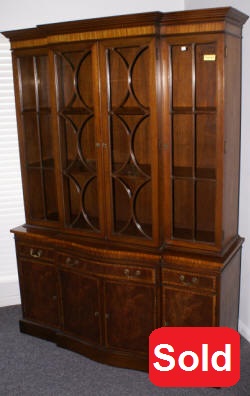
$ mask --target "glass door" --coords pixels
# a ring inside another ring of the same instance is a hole
[[[91,43],[58,47],[55,51],[55,57],[57,80],[57,112],[58,116],[61,157],[65,211],[65,222],[68,229],[88,232],[97,234],[101,233],[103,218],[100,214],[102,205],[102,196],[100,192],[100,180],[98,175],[102,172],[99,148],[98,133],[99,129],[97,117],[99,102],[98,76],[96,63],[97,61],[96,46]]]
[[[57,198],[54,153],[54,146],[52,137],[51,114],[49,64],[47,53],[40,51],[36,53],[27,53],[16,57],[17,66],[20,103],[20,116],[23,136],[22,140],[24,152],[24,164],[23,171],[25,190],[27,195],[26,204],[26,210],[27,222],[36,223],[47,221],[59,221]]]
[[[215,243],[215,226],[217,175],[217,154],[216,150],[217,110],[217,46],[215,41],[207,43],[195,43],[171,45],[172,102],[171,107],[172,129],[172,192],[173,200],[172,223],[172,239],[198,242]]]
[[[102,102],[103,108],[107,109],[107,127],[105,140],[108,144],[108,179],[106,179],[110,194],[107,199],[110,204],[110,223],[108,233],[111,238],[128,238],[152,241],[157,238],[157,138],[156,101],[155,54],[155,41],[128,39],[126,41],[116,41],[105,43],[102,56],[104,62],[103,66],[107,96]]]

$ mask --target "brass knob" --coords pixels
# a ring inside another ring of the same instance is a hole
[[[130,271],[128,270],[130,269],[125,269],[124,271],[124,275],[129,276]]]
[[[192,282],[193,284],[197,284],[198,282],[199,281],[197,277],[192,277]]]
[[[179,277],[180,281],[183,282],[184,282],[185,278],[185,277],[182,273]]]
[[[66,264],[70,265],[72,260],[71,259],[70,257],[67,257],[65,261]]]
[[[31,248],[30,251],[30,255],[34,258],[40,258],[42,255],[43,251],[41,249],[37,249]]]
[[[99,312],[97,310],[94,314],[95,317],[99,317]]]
[[[141,271],[140,270],[136,270],[135,275],[135,276],[139,277],[141,275]]]

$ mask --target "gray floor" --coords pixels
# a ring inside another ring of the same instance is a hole
[[[59,348],[52,343],[19,333],[18,322],[21,315],[20,306],[0,308],[0,396],[103,396],[189,396],[250,396],[250,344],[242,338],[241,355],[242,360],[241,367],[241,378],[236,387],[217,389],[207,388],[159,388],[150,383],[147,373],[115,368],[94,362],[78,354]]]

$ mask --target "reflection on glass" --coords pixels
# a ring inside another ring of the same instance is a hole
[[[107,56],[109,83],[109,109],[111,154],[112,172],[113,230],[113,234],[122,234],[150,239],[152,235],[152,213],[151,154],[152,144],[151,140],[149,103],[150,87],[150,76],[149,51],[148,46],[133,46],[129,47],[113,48],[107,51]]]
[[[172,107],[171,111],[172,121],[172,187],[174,204],[172,217],[173,221],[173,238],[194,241],[213,243],[215,239],[216,176],[216,99],[217,95],[216,86],[217,71],[216,60],[216,43],[202,44],[188,44],[182,45],[173,45],[171,52],[172,80]],[[213,54],[213,57],[208,57],[207,54]]]
[[[29,201],[28,215],[32,221],[55,220],[59,219],[57,204],[56,182],[55,178],[53,146],[51,123],[50,92],[48,65],[48,59],[47,55],[38,55],[34,56],[29,55],[25,56],[20,56],[17,61],[19,77],[19,83],[21,103],[21,116],[23,128],[25,147],[25,157],[27,168],[27,176]]]

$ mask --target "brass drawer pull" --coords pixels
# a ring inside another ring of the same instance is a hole
[[[189,281],[185,281],[185,275],[181,274],[179,277],[179,279],[183,285],[188,286],[195,285],[199,283],[199,279],[196,277],[192,277],[191,282]]]
[[[97,310],[95,313],[94,311],[94,316],[97,317],[99,317],[99,312]]]
[[[141,271],[140,270],[136,270],[131,276],[136,276],[137,277],[141,276]],[[130,274],[130,270],[129,269],[125,269],[124,272],[124,274],[125,276],[129,276]]]
[[[74,260],[69,257],[67,257],[65,261],[66,264],[72,266],[70,267],[77,266],[79,264],[79,260],[77,259]]]
[[[42,255],[43,251],[41,249],[37,249],[31,248],[30,251],[30,255],[34,258],[40,258]]]

